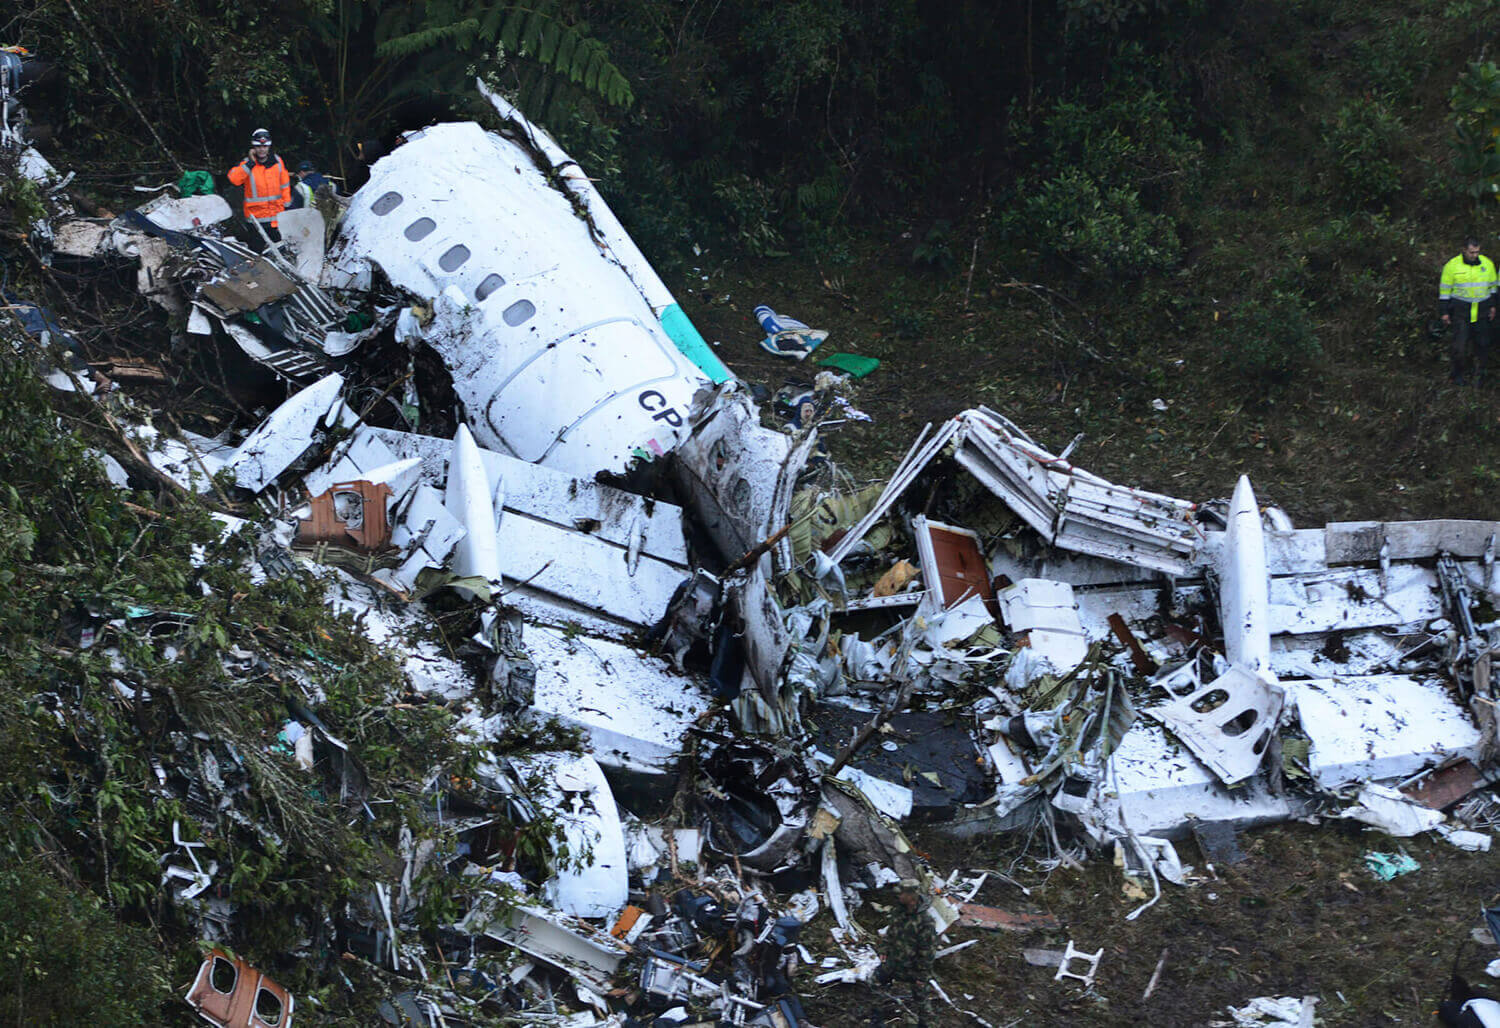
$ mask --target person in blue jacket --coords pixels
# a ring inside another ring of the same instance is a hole
[[[314,163],[303,160],[299,165],[296,174],[296,180],[292,185],[292,197],[289,206],[292,209],[315,207],[314,200],[317,189],[329,180],[315,169]]]

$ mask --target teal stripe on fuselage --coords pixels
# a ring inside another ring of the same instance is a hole
[[[712,350],[679,305],[675,303],[663,310],[660,319],[663,329],[682,353],[686,356],[708,376],[714,384],[721,384],[732,379],[733,375]]]

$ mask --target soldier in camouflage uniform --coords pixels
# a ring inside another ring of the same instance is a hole
[[[881,981],[901,983],[911,990],[909,1007],[916,1020],[904,1019],[907,1024],[914,1023],[922,1028],[933,1023],[930,985],[937,939],[936,930],[929,912],[929,905],[919,883],[912,879],[902,879],[898,893],[899,905],[893,922],[888,928],[881,947],[883,960],[879,975]]]

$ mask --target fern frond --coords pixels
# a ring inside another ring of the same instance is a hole
[[[555,56],[550,66],[556,69],[566,69],[570,67],[575,53],[582,39],[578,32],[566,29],[561,35]]]
[[[502,4],[493,4],[486,7],[480,20],[479,37],[487,42],[493,42],[497,39],[506,16],[512,9]]]
[[[456,40],[466,33],[472,36],[478,26],[476,19],[468,18],[454,23],[428,26],[417,31],[387,39],[376,46],[376,55],[380,57],[405,57],[432,49],[449,40]]]
[[[520,43],[523,29],[528,18],[529,11],[521,7],[510,7],[499,40],[501,45],[509,52],[519,52],[521,48]]]
[[[571,82],[617,106],[628,106],[635,100],[628,80],[610,60],[604,42],[589,36],[587,25],[570,25],[559,15],[557,0],[532,0],[528,3],[487,2],[483,0],[419,0],[393,3],[378,12],[375,54],[382,58],[422,58],[440,79],[444,71],[462,76],[477,46],[496,45],[511,55],[524,55],[542,75],[536,81],[533,112],[558,102],[558,92],[543,85],[549,75]],[[370,0],[373,7],[381,0]]]
[[[530,56],[536,55],[540,49],[540,43],[543,30],[550,20],[545,14],[539,11],[533,11],[528,19],[523,37],[522,52]]]
[[[535,55],[538,62],[546,66],[552,66],[559,48],[559,39],[567,33],[566,29],[554,22],[547,25],[541,34],[538,48]]]

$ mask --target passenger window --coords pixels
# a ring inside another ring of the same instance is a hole
[[[221,957],[215,955],[210,973],[209,983],[216,991],[225,994],[233,993],[237,980],[237,971],[233,963]]]
[[[535,305],[530,300],[519,300],[507,307],[501,316],[506,324],[513,327],[521,325],[535,314]]]
[[[436,225],[432,219],[424,217],[412,222],[405,230],[405,237],[412,241],[419,241],[429,235],[435,229]]]
[[[439,259],[439,267],[446,272],[453,272],[463,265],[468,259],[470,255],[469,249],[465,246],[458,244],[446,251]]]
[[[476,287],[475,296],[477,301],[483,301],[496,290],[505,284],[505,280],[501,275],[491,273]]]
[[[255,1003],[255,1013],[258,1018],[274,1028],[281,1023],[283,1004],[278,996],[263,987],[258,990]]]
[[[371,206],[372,213],[381,216],[385,216],[402,204],[404,198],[398,192],[390,191],[379,197]]]

